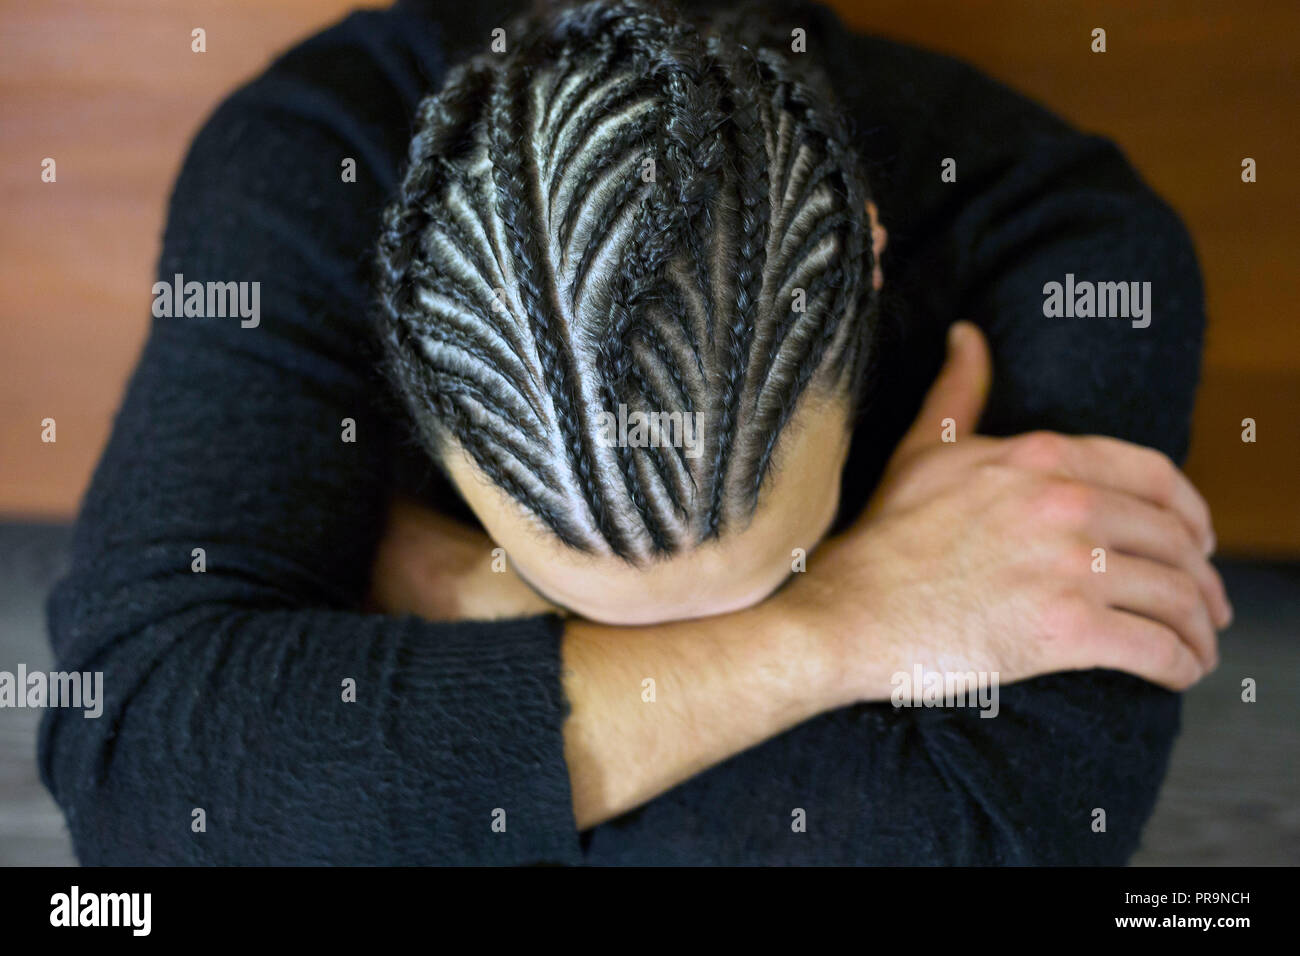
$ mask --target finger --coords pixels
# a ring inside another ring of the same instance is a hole
[[[1095,449],[1099,461],[1108,450],[1112,451],[1109,466],[1126,489],[1159,505],[1173,509],[1189,524],[1207,554],[1212,553],[1215,545],[1212,518],[1208,504],[1187,476],[1166,456],[1159,451],[1106,436],[1087,436],[1080,440],[1086,449]]]
[[[1131,612],[1171,627],[1191,649],[1206,671],[1214,669],[1218,662],[1217,638],[1205,597],[1197,580],[1185,571],[1158,562],[1117,553],[1109,558],[1105,572],[1093,575],[1094,585],[1103,601],[1110,607]]]
[[[1049,447],[1055,438],[1061,439],[1058,449],[1049,448],[1038,452],[1039,457],[1051,458],[1053,452],[1059,450],[1059,472],[1078,479],[1129,493],[1175,511],[1188,526],[1206,554],[1213,553],[1215,542],[1209,506],[1190,480],[1163,454],[1153,449],[1107,436],[1083,436],[1071,438],[1052,436],[1038,436]]]
[[[1127,672],[1174,691],[1185,690],[1204,676],[1205,671],[1195,655],[1172,628],[1160,622],[1124,610],[1106,609],[1100,613],[1086,638],[1097,666]]]
[[[1088,523],[1090,532],[1107,548],[1160,562],[1185,571],[1195,579],[1204,595],[1215,627],[1224,628],[1232,621],[1232,610],[1221,578],[1208,560],[1186,526],[1173,512],[1128,494],[1108,489],[1097,489],[1098,498]]]
[[[940,442],[946,419],[951,419],[957,436],[973,433],[984,407],[992,379],[991,358],[986,340],[978,327],[969,322],[962,321],[954,324],[949,330],[947,358],[943,367],[930,389],[914,422],[895,452],[895,459],[899,460]]]

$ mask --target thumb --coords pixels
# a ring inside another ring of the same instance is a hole
[[[991,357],[986,339],[978,327],[969,321],[959,321],[949,328],[947,359],[931,387],[914,422],[895,452],[894,460],[900,460],[926,447],[939,443],[947,428],[959,438],[972,433],[984,409],[992,378]]]

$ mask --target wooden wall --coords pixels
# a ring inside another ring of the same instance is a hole
[[[1211,325],[1190,470],[1213,504],[1224,552],[1300,557],[1300,512],[1293,498],[1300,461],[1300,334],[1295,312],[1300,296],[1300,149],[1299,5],[1293,0],[1098,0],[1094,2],[1023,0],[839,0],[834,4],[852,26],[957,55],[1033,96],[1082,127],[1117,139],[1149,182],[1181,212],[1194,235],[1205,271]],[[57,517],[72,515],[103,443],[144,335],[166,196],[188,140],[216,101],[280,50],[356,6],[340,0],[50,0],[22,5],[0,3],[0,200],[0,515]],[[40,182],[40,161],[48,155],[58,162],[58,184]],[[1246,155],[1257,159],[1258,183],[1242,184],[1239,165]],[[1088,50],[1093,27],[1106,28],[1108,51],[1100,56]],[[57,418],[58,443],[40,443],[40,420]],[[1249,416],[1258,422],[1258,442],[1242,444],[1240,421]],[[190,53],[190,29],[207,30],[208,53]]]

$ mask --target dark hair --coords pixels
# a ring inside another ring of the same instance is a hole
[[[760,36],[761,20],[738,9],[695,25],[673,7],[647,2],[588,2],[519,21],[506,34],[507,52],[481,54],[450,71],[442,90],[421,102],[400,193],[384,215],[378,259],[382,330],[389,374],[435,459],[453,439],[488,477],[573,548],[641,561],[689,547],[752,515],[780,435],[810,385],[857,400],[876,319],[866,181],[824,77],[789,46]],[[603,446],[593,422],[620,405],[703,416],[703,455],[690,460],[680,448]]]

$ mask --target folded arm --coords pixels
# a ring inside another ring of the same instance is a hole
[[[855,455],[876,456],[904,435],[941,360],[945,328],[955,315],[975,319],[991,340],[996,367],[983,430],[1002,436],[1037,430],[1114,436],[1154,448],[1180,462],[1185,455],[1204,324],[1200,276],[1191,242],[1177,217],[1143,184],[1113,144],[1081,133],[965,65],[885,41],[852,35],[824,10],[812,15],[820,37],[840,47],[827,61],[853,65],[834,85],[856,117],[891,250],[885,261],[890,361],[880,363],[875,400],[855,435]],[[1180,697],[1164,687],[1111,669],[1053,673],[1002,688],[1000,717],[985,720],[969,710],[897,710],[883,702],[825,713],[713,769],[593,834],[587,856],[594,861],[895,864],[952,863],[1121,864],[1131,856],[1152,810],[1179,725]],[[1150,280],[1156,297],[1153,323],[1143,330],[1116,319],[1046,319],[1041,288],[1068,272],[1097,281]],[[940,182],[941,160],[957,159],[958,183]],[[806,833],[791,830],[793,808],[807,810]],[[1105,832],[1093,828],[1097,808],[1107,811]]]
[[[560,689],[560,623],[554,616],[491,624],[440,624],[360,612],[374,551],[392,489],[392,418],[375,404],[382,390],[365,347],[370,247],[397,162],[366,130],[401,128],[408,106],[377,72],[333,71],[336,103],[361,98],[357,111],[316,115],[299,77],[351,48],[371,13],[311,41],[224,105],[199,133],[174,191],[158,274],[162,280],[260,282],[260,324],[245,328],[238,317],[156,319],[78,520],[70,570],[48,601],[52,641],[61,669],[103,671],[106,702],[101,719],[50,709],[39,740],[42,777],[65,811],[78,857],[86,864],[573,863],[579,852],[561,730],[567,706]],[[357,158],[357,182],[341,181],[343,158]],[[344,441],[347,418],[355,424],[355,441]]]

